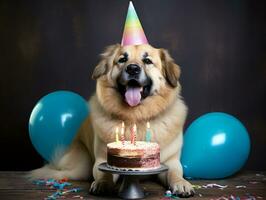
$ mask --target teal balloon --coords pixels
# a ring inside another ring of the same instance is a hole
[[[248,132],[242,123],[237,119],[229,114],[218,112],[209,113],[202,116],[195,120],[187,129],[184,136],[184,142],[181,157],[181,161],[183,168],[185,177],[195,178],[212,179],[224,178],[233,174],[240,170],[248,159],[250,148],[250,140]]]
[[[47,161],[51,161],[54,156],[56,151],[60,149],[61,154],[69,146],[76,134],[83,121],[85,120],[89,113],[89,108],[88,104],[82,97],[75,93],[68,91],[56,91],[45,96],[40,99],[32,110],[29,121],[29,135],[32,143],[35,148],[40,155]]]

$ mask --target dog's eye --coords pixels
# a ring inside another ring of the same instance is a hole
[[[145,64],[153,64],[153,62],[148,58],[144,58],[143,61]]]
[[[125,57],[123,57],[118,60],[119,63],[123,63],[127,62],[128,59]]]

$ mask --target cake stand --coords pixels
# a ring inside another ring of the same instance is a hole
[[[124,199],[141,199],[145,197],[145,194],[142,188],[139,183],[139,176],[148,175],[153,175],[158,174],[164,172],[168,170],[168,167],[162,164],[159,168],[155,169],[147,170],[127,170],[116,168],[114,168],[110,166],[105,162],[101,163],[98,167],[99,170],[109,173],[122,175],[123,180],[121,185],[119,189],[118,196]]]

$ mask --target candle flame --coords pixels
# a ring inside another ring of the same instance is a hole
[[[147,128],[150,129],[150,122],[147,122]]]
[[[115,133],[118,133],[119,131],[119,127],[116,127],[115,129]]]
[[[136,123],[135,125],[134,123],[133,130],[134,131],[138,130],[137,129]]]
[[[125,126],[124,121],[122,121],[122,128],[126,127]]]

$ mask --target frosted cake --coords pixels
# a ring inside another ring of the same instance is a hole
[[[119,142],[115,142],[107,144],[107,164],[112,167],[118,168],[129,169],[142,170],[146,170],[158,168],[160,167],[160,148],[158,144],[153,142],[138,141],[137,140],[135,144],[133,144],[129,141],[125,141],[124,144],[120,141]]]

